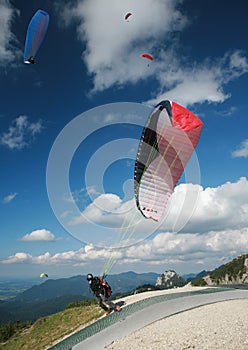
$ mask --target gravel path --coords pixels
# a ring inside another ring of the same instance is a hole
[[[248,299],[240,299],[220,302],[213,304],[203,306],[168,317],[153,323],[133,333],[126,337],[116,341],[110,345],[104,348],[108,350],[124,350],[129,349],[136,350],[140,349],[145,350],[184,350],[188,349],[203,350],[248,350]]]

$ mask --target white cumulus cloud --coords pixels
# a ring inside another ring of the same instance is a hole
[[[174,231],[193,232],[200,233],[212,230],[233,229],[248,227],[248,182],[247,178],[243,177],[234,183],[229,182],[217,187],[208,187],[204,189],[201,185],[181,184],[176,187],[172,195],[170,203],[167,210],[164,222],[159,223],[158,225],[150,220],[143,219],[137,210],[134,199],[124,202],[116,195],[103,194],[96,199],[82,212],[81,216],[75,217],[71,220],[70,225],[77,225],[89,221],[102,225],[108,224],[109,227],[118,227],[117,222],[121,227],[123,223],[128,224],[128,222],[137,223],[133,237],[137,234],[144,231],[151,232],[154,227],[159,231]]]
[[[28,254],[24,252],[19,252],[14,255],[10,256],[5,260],[2,260],[1,263],[4,264],[22,263],[30,262],[31,263],[33,258],[31,254]]]
[[[39,229],[25,235],[20,239],[23,241],[53,241],[56,239],[54,234],[50,231],[45,229]]]
[[[215,188],[205,188],[207,189],[200,188],[200,191],[196,208],[188,224],[184,230],[198,232],[204,232],[212,230],[230,230],[248,227],[248,182],[247,178],[243,177],[234,183],[228,182]]]
[[[122,256],[120,252],[117,251],[113,253],[109,250],[97,248],[90,244],[86,246],[77,250],[66,251],[58,253],[52,254],[48,252],[37,256],[33,256],[29,254],[22,252],[17,253],[13,256],[10,256],[6,259],[0,261],[3,264],[7,264],[29,262],[40,265],[59,265],[70,264],[73,266],[88,265],[92,265],[92,262],[99,261],[103,264],[108,258],[114,254],[113,256],[119,258]]]
[[[160,64],[160,70],[158,78],[160,83],[159,90],[163,92],[157,94],[154,98],[147,102],[151,104],[155,104],[159,101],[165,99],[174,100],[186,106],[196,103],[211,102],[222,102],[230,97],[230,93],[225,93],[224,88],[229,82],[233,81],[248,72],[248,61],[244,53],[238,50],[232,52],[228,52],[222,57],[217,58],[213,61],[208,58],[202,62],[198,63],[186,62],[184,64],[176,58],[165,52],[163,54],[164,58],[164,62],[167,62],[166,67]]]
[[[110,223],[109,219],[108,218],[115,212],[119,212],[120,209],[122,204],[121,200],[117,195],[113,194],[103,194],[99,196],[84,210],[80,216],[76,217],[75,217],[71,220],[70,225],[75,225],[89,221],[92,221],[96,223],[102,223],[106,220]],[[116,218],[112,217],[113,221],[113,225],[116,220]]]

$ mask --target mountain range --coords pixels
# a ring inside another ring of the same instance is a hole
[[[20,293],[16,297],[6,300],[0,301],[0,325],[9,321],[15,322],[20,321],[34,321],[38,318],[55,313],[64,309],[70,302],[80,301],[94,297],[89,288],[85,275],[79,275],[68,278],[54,279],[47,279],[43,284],[35,285]],[[154,285],[159,275],[159,274],[151,272],[139,274],[130,271],[128,272],[107,276],[106,280],[111,286],[114,295],[130,292],[139,286],[146,284]]]

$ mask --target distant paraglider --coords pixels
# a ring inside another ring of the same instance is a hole
[[[132,12],[131,14],[130,12],[125,15],[125,20],[128,21],[129,17],[132,16]]]
[[[154,59],[153,56],[149,55],[151,54],[145,53],[140,55],[141,58],[145,58],[151,61],[155,60]],[[147,66],[149,67],[149,62]]]
[[[144,217],[158,221],[162,218],[167,206],[168,201],[179,179],[199,140],[203,124],[199,118],[186,108],[172,101],[165,100],[159,103],[150,114],[143,130],[136,159],[134,174],[134,188],[136,203],[137,207]]]
[[[150,60],[153,61],[154,60],[153,56],[149,55],[151,54],[145,53],[140,55],[141,58],[145,58]]]
[[[47,30],[49,22],[49,14],[46,12],[42,10],[38,10],[34,15],[31,20],[28,27],[26,36],[24,52],[24,63],[31,64],[29,63],[34,64],[36,55],[45,37]]]
[[[40,275],[40,279],[41,278],[45,277],[48,278],[48,274],[44,273],[41,273]]]

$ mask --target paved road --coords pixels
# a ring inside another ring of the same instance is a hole
[[[208,288],[195,291],[189,291],[172,293],[149,297],[123,307],[121,312],[116,312],[102,318],[97,321],[65,339],[59,343],[51,347],[50,350],[102,350],[106,346],[116,340],[126,336],[135,331],[140,329],[149,324],[165,317],[201,306],[226,300],[230,300],[244,298],[248,298],[248,290],[244,290],[221,288]]]

